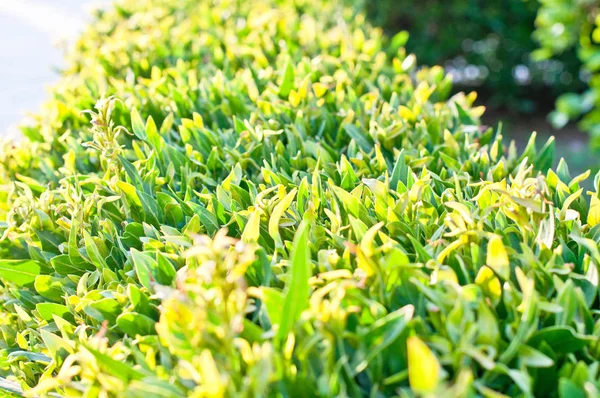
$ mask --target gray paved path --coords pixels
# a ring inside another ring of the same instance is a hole
[[[73,40],[82,29],[89,18],[89,8],[95,4],[105,4],[109,1],[71,0],[0,0],[0,136],[15,135],[15,125],[24,119],[27,113],[37,111],[46,96],[46,86],[57,80],[57,69],[62,65],[62,51],[56,47],[57,43]]]

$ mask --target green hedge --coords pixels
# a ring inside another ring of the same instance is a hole
[[[537,151],[534,136],[523,153],[503,145],[500,131],[481,127],[474,94],[449,96],[451,82],[440,67],[418,68],[414,56],[405,53],[403,34],[390,40],[351,9],[326,0],[127,0],[98,16],[69,57],[69,67],[35,122],[24,129],[24,141],[7,145],[1,156],[3,235],[0,245],[1,316],[0,387],[11,394],[101,397],[350,396],[595,396],[599,387],[600,332],[598,286],[600,204],[597,177],[590,201],[579,185],[589,174],[571,177],[564,161],[552,171],[553,140]]]

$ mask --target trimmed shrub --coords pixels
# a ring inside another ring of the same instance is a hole
[[[68,67],[41,114],[24,131],[24,141],[8,145],[0,157],[6,190],[1,201],[5,222],[0,243],[1,319],[1,387],[10,394],[104,397],[339,396],[565,396],[597,394],[600,350],[598,284],[600,203],[597,177],[590,202],[579,185],[590,173],[572,178],[564,161],[552,171],[553,140],[537,151],[534,136],[522,154],[502,143],[501,131],[479,125],[482,108],[473,106],[475,94],[449,96],[451,82],[440,67],[417,68],[414,56],[405,53],[403,34],[390,40],[363,20],[363,15],[332,1],[302,0],[127,1],[101,13],[70,54]]]

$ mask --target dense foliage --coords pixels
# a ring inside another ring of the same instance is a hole
[[[596,396],[600,387],[600,329],[598,289],[600,203],[597,178],[594,193],[584,193],[579,184],[589,175],[571,176],[564,161],[552,171],[553,140],[537,150],[534,136],[523,153],[503,144],[500,131],[480,126],[481,108],[473,107],[475,94],[448,96],[452,85],[440,67],[421,68],[403,48],[404,34],[389,40],[352,9],[324,0],[125,0],[99,16],[69,57],[69,66],[40,115],[24,131],[24,141],[6,146],[0,160],[6,190],[2,196],[3,238],[0,242],[1,320],[0,387],[12,394],[101,397],[344,396]]]

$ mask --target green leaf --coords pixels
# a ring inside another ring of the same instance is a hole
[[[35,280],[34,286],[36,291],[41,295],[46,298],[52,301],[58,302],[62,301],[65,292],[63,289],[63,285],[67,282],[60,278],[55,278],[49,275],[38,275]]]
[[[56,315],[67,320],[72,323],[74,322],[74,316],[66,306],[61,304],[53,303],[40,303],[36,305],[36,309],[39,314],[41,318],[49,322],[53,320],[53,315]]]
[[[84,241],[87,254],[91,262],[99,269],[106,268],[107,266],[105,259],[100,252],[96,244],[90,234],[85,230],[83,230]]]
[[[564,377],[560,377],[559,383],[558,394],[559,398],[584,398],[588,397],[585,391],[572,381]]]
[[[273,288],[263,286],[260,288],[262,297],[261,298],[262,303],[266,309],[271,325],[281,325],[283,311],[285,304],[285,297],[281,291]]]
[[[38,275],[47,273],[50,271],[42,263],[32,260],[0,260],[0,277],[5,281],[13,283],[18,286],[32,286],[35,280]]]
[[[295,235],[290,258],[291,264],[291,276],[286,289],[284,306],[278,336],[280,340],[285,340],[299,318],[303,310],[308,306],[309,300],[310,289],[308,281],[311,275],[311,268],[309,243],[310,223],[307,221],[302,221]]]
[[[135,249],[131,249],[131,254],[135,270],[139,281],[140,281],[141,285],[150,290],[152,283],[156,282],[155,274],[156,274],[158,266],[157,262],[149,256]]]
[[[294,84],[295,76],[294,69],[290,59],[288,59],[284,66],[281,74],[282,76],[282,81],[279,88],[279,96],[286,99],[294,88]]]
[[[60,275],[64,276],[73,275],[83,275],[87,271],[89,271],[95,268],[93,265],[87,262],[79,262],[76,264],[73,263],[69,255],[60,255],[54,257],[50,260],[50,264],[55,271]]]
[[[158,319],[158,312],[155,306],[152,305],[147,295],[143,292],[136,286],[130,283],[127,288],[128,295],[135,312],[137,312],[152,318],[154,319]]]
[[[456,109],[457,109],[460,122],[465,125],[476,125],[475,121],[472,118],[469,114],[469,113],[464,110],[462,106],[460,106],[456,101],[455,103]]]
[[[565,326],[551,326],[543,329],[533,334],[526,343],[529,345],[536,348],[544,341],[555,353],[562,355],[578,351],[589,345],[592,341],[596,340],[593,337],[581,335],[575,332],[571,327]]]
[[[398,157],[393,169],[390,179],[390,185],[391,189],[396,190],[399,182],[403,182],[406,186],[408,180],[409,168],[405,162],[405,153],[403,148]]]
[[[131,112],[131,119],[133,132],[137,138],[141,140],[145,140],[147,139],[146,130],[143,122],[136,108],[132,108],[134,109]]]
[[[43,341],[54,361],[64,360],[68,355],[74,353],[73,347],[64,339],[52,333],[50,333],[44,330],[41,330],[40,333]]]
[[[364,134],[356,125],[352,124],[345,124],[343,127],[346,132],[356,143],[364,152],[369,153],[373,150],[374,146],[373,140],[369,134]]]
[[[155,321],[147,316],[145,315],[133,312],[128,313],[124,313],[118,316],[116,322],[121,331],[127,334],[131,337],[139,335],[145,336],[146,335],[156,334],[155,325]]]
[[[143,373],[125,362],[116,360],[92,347],[86,345],[85,349],[91,353],[96,359],[99,366],[106,372],[124,381],[135,380],[140,380],[144,377]]]
[[[406,46],[405,45],[409,38],[409,33],[406,31],[399,31],[392,39],[390,45],[390,51],[395,54],[396,52],[397,54],[398,49],[404,46]]]
[[[554,137],[550,137],[535,159],[534,164],[537,170],[539,170],[544,173],[546,173],[548,169],[552,167],[552,164],[554,160],[555,146],[555,141]]]
[[[343,189],[334,185],[330,185],[330,187],[338,199],[341,203],[344,209],[347,213],[364,222],[369,221],[369,217],[367,209],[364,205],[357,197]]]
[[[99,300],[91,302],[83,308],[86,314],[87,314],[96,320],[101,324],[104,320],[108,321],[111,325],[115,323],[118,316],[122,312],[122,307],[116,299],[110,298],[104,298]]]
[[[521,362],[530,367],[541,368],[549,367],[554,365],[554,361],[550,358],[539,351],[532,348],[526,345],[519,346],[519,358]]]
[[[176,275],[176,270],[172,262],[162,253],[158,252],[157,255],[157,267],[156,280],[162,285],[166,286],[171,285]]]
[[[208,234],[213,235],[220,229],[220,226],[217,219],[215,215],[202,206],[198,206],[194,209],[198,211],[199,217]]]
[[[158,152],[156,152],[159,159],[162,159],[164,155],[163,151],[164,141],[160,135],[155,122],[152,116],[148,116],[146,123],[145,131],[149,144]]]
[[[360,341],[360,348],[356,352],[353,364],[356,373],[360,373],[378,356],[394,343],[405,329],[409,321],[411,320],[414,313],[414,308],[411,304],[385,316],[379,319],[375,322],[359,337]]]

